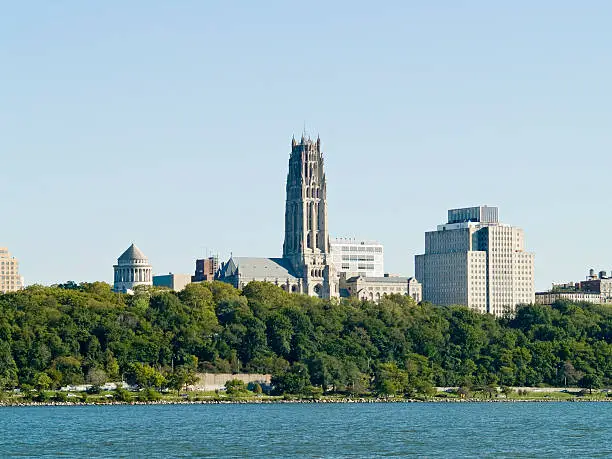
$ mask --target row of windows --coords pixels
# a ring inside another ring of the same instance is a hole
[[[372,264],[359,264],[357,268],[359,270],[374,270],[375,268],[376,267]],[[343,270],[349,270],[351,269],[351,265],[347,263],[343,263],[341,266],[342,271]]]
[[[397,286],[399,287],[367,287],[368,292],[369,291],[382,291],[382,290],[386,291],[395,292],[399,292],[406,291],[406,287],[401,287]]]
[[[342,246],[341,250],[344,252],[368,252],[381,253],[383,252],[383,248],[381,247],[363,246]]]
[[[374,255],[343,255],[342,258],[343,261],[375,261],[375,259]]]

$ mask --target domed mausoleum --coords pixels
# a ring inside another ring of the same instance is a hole
[[[116,266],[114,264],[114,291],[117,292],[127,293],[139,285],[152,285],[152,267],[149,263],[148,259],[139,248],[133,244],[118,258]]]

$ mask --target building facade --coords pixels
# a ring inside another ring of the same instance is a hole
[[[209,282],[214,280],[219,267],[218,256],[210,257],[204,259],[197,259],[196,262],[195,272],[192,278],[192,282]]]
[[[113,266],[114,270],[114,292],[129,293],[138,285],[153,285],[152,267],[149,263],[148,259],[139,248],[133,244],[117,259],[117,264]]]
[[[348,279],[355,276],[378,277],[384,277],[384,250],[382,244],[375,241],[357,240],[349,238],[331,238],[330,243],[331,259],[335,270],[338,275],[344,273]]]
[[[245,287],[249,282],[255,281],[272,283],[289,292],[296,293],[303,292],[302,279],[296,277],[292,274],[293,269],[288,260],[281,258],[232,257],[229,260],[221,265],[218,276],[219,280],[229,283],[236,288],[241,289]]]
[[[188,274],[169,273],[164,275],[153,275],[153,286],[159,287],[163,287],[168,288],[174,291],[179,292],[183,290],[187,285],[191,283],[192,276]]]
[[[0,247],[0,293],[4,293],[17,291],[23,289],[24,285],[23,279],[19,273],[19,263],[17,259],[10,254],[8,248],[4,247]]]
[[[595,270],[591,269],[586,279],[586,280],[580,282],[577,287],[581,292],[598,294],[605,298],[612,300],[612,277],[609,278],[606,271],[601,271],[597,274],[595,274]]]
[[[315,141],[303,136],[300,141],[292,140],[286,187],[285,230],[282,258],[231,257],[227,262],[222,264],[217,275],[218,280],[228,282],[239,288],[250,280],[264,280],[275,283],[290,291],[325,298],[339,297],[338,279],[331,260],[327,213],[326,180],[320,138]]]
[[[596,274],[594,269],[590,269],[589,273],[585,280],[580,282],[572,282],[557,284],[553,284],[551,290],[544,292],[537,292],[535,298],[536,304],[551,304],[560,299],[567,300],[573,302],[586,302],[598,304],[608,304],[612,303],[612,277],[608,276],[606,271],[600,271]]]
[[[543,305],[551,305],[558,300],[565,300],[574,303],[586,302],[596,304],[608,304],[612,303],[612,298],[596,293],[591,293],[579,291],[571,292],[558,292],[550,291],[548,292],[536,292],[535,297],[535,303]]]
[[[346,296],[353,296],[363,300],[373,301],[377,302],[385,296],[394,294],[401,295],[407,295],[414,299],[417,303],[422,301],[422,285],[414,278],[399,277],[387,275],[379,277],[355,276],[344,280],[342,274],[340,284],[341,292],[346,291]]]
[[[498,210],[494,207],[481,206],[469,208],[448,210],[448,223],[438,226],[437,231],[425,233],[425,254],[415,256],[415,267],[416,277],[423,287],[423,300],[442,305],[463,305],[482,313],[490,313],[498,316],[514,311],[519,304],[529,304],[535,302],[534,277],[534,254],[525,250],[524,233],[522,229],[500,223],[498,219]]]

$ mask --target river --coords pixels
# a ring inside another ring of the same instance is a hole
[[[612,403],[591,403],[549,402],[545,403],[468,403],[280,404],[106,406],[14,407],[0,409],[0,457],[244,457],[430,457],[448,457],[543,458],[612,457]]]

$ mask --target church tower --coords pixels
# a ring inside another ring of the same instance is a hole
[[[283,258],[289,261],[296,275],[302,281],[301,292],[309,295],[327,298],[338,296],[338,286],[336,280],[336,275],[333,271],[329,249],[329,240],[327,214],[326,183],[320,137],[315,141],[303,136],[299,143],[293,138],[286,187],[285,235],[283,249]]]

